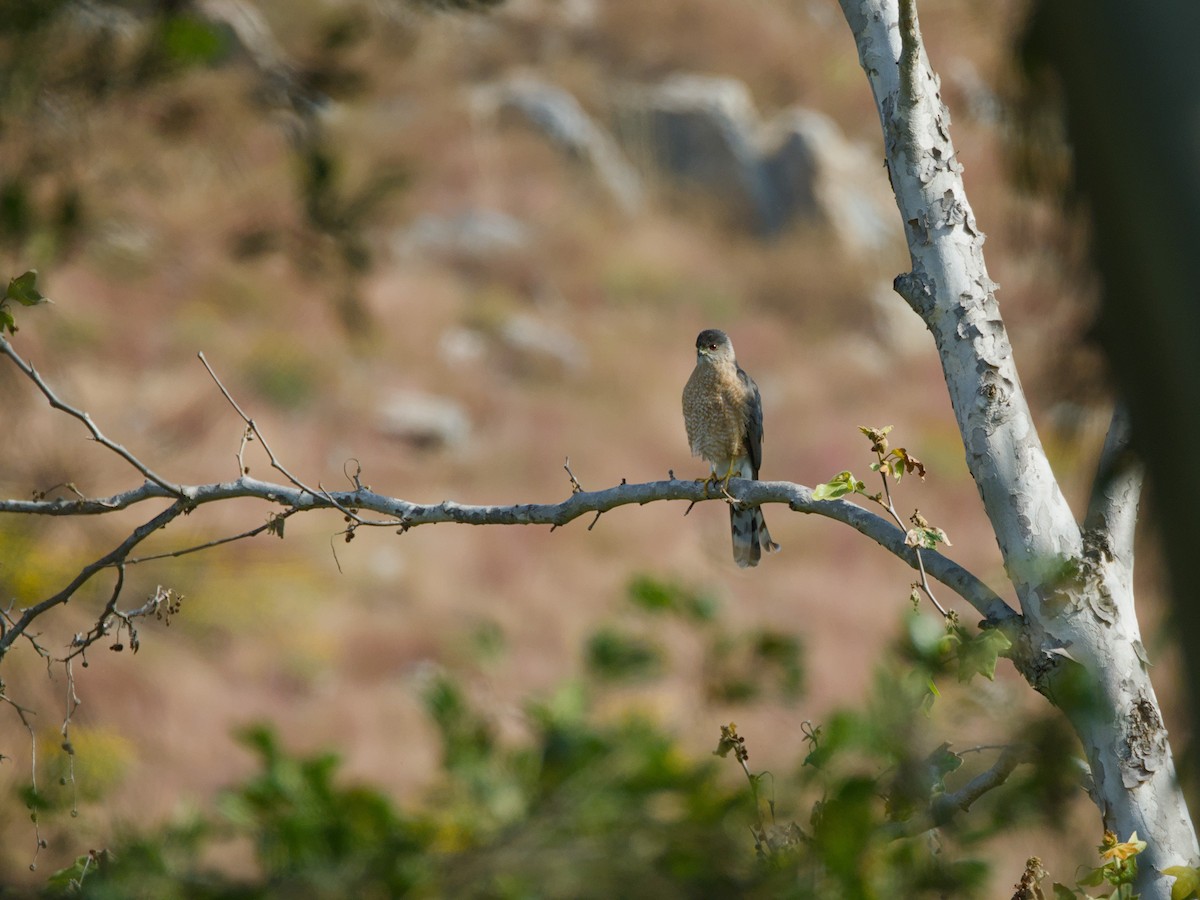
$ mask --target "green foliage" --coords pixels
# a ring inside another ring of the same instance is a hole
[[[156,832],[125,838],[117,851],[91,851],[49,878],[42,896],[55,898],[84,896],[92,900],[199,900],[205,898],[227,900],[263,896],[260,892],[196,865],[204,848],[219,836],[210,824],[194,819],[174,824]]]
[[[1011,642],[1005,634],[996,628],[985,628],[973,635],[967,636],[964,630],[960,628],[955,631],[960,636],[957,645],[958,676],[961,681],[967,682],[976,674],[982,675],[989,680],[994,680],[997,658],[1011,648]]]
[[[627,596],[635,614],[622,616],[620,625],[602,627],[587,641],[588,672],[606,681],[643,681],[665,671],[669,656],[662,640],[668,622],[677,623],[688,638],[701,640],[703,656],[702,676],[706,698],[720,703],[748,703],[769,700],[796,701],[804,690],[803,645],[798,635],[769,628],[738,629],[722,619],[719,601],[709,593],[677,581],[639,574],[628,583]]]
[[[258,860],[273,895],[358,896],[372,893],[383,896],[403,894],[423,880],[422,850],[428,842],[427,826],[397,814],[388,800],[372,788],[336,785],[337,757],[329,753],[299,759],[284,754],[271,730],[257,726],[244,732],[241,740],[258,755],[261,769],[251,780],[225,797],[222,807],[229,824],[255,838]]]
[[[660,580],[647,575],[640,575],[633,578],[628,587],[629,600],[637,607],[648,612],[674,613],[699,622],[711,622],[717,617],[719,606],[715,598],[709,594],[697,591],[677,582]]]
[[[0,302],[0,337],[6,331],[13,334],[18,330],[12,312],[10,304],[15,303],[28,307],[50,302],[37,288],[37,270],[28,270],[22,274],[11,278],[4,295]]]
[[[589,640],[587,677],[567,682],[525,708],[522,737],[502,736],[496,714],[473,698],[469,685],[445,670],[427,677],[421,697],[441,742],[440,772],[424,803],[402,809],[373,787],[343,783],[335,755],[292,756],[266,726],[247,729],[241,740],[259,759],[258,773],[223,795],[218,815],[119,840],[111,849],[87,854],[49,880],[46,895],[103,897],[243,897],[684,898],[721,896],[850,900],[872,897],[981,897],[989,867],[971,850],[996,831],[1038,815],[1036,805],[1003,798],[1015,792],[1031,797],[1047,792],[1032,775],[998,790],[966,815],[938,814],[938,801],[973,776],[968,757],[930,735],[935,682],[975,668],[980,647],[961,664],[962,646],[995,642],[963,634],[957,625],[912,614],[897,652],[881,666],[863,708],[837,710],[822,726],[804,725],[805,756],[793,772],[756,772],[746,737],[729,724],[712,755],[684,747],[660,724],[635,711],[614,712],[605,691],[615,676],[648,677],[668,660],[665,647],[690,638],[703,648],[708,689],[727,702],[794,699],[802,685],[802,647],[796,635],[759,629],[738,631],[721,621],[716,604],[679,582],[640,576],[630,581],[621,629],[604,628]],[[241,880],[219,872],[222,849],[237,841],[254,845],[256,868]],[[1062,755],[1062,735],[1027,736],[1036,757]],[[679,633],[654,645],[650,670],[628,648],[672,628]],[[1107,866],[1133,845],[1113,848]],[[1049,791],[1058,814],[1065,795]],[[36,813],[41,798],[25,797]]]
[[[744,703],[773,696],[788,701],[798,699],[804,690],[803,648],[798,636],[769,629],[753,629],[746,632],[733,634],[717,633],[708,646],[704,668],[706,695],[711,699],[727,703]]]
[[[973,633],[959,623],[954,615],[941,622],[920,616],[915,611],[904,619],[907,626],[905,651],[917,663],[928,670],[931,678],[948,673],[955,673],[960,683],[968,683],[975,675],[982,675],[989,680],[994,680],[997,659],[1011,648],[1011,641],[1002,631],[993,627],[985,627]]]
[[[592,635],[587,644],[587,663],[591,673],[607,680],[638,680],[655,676],[662,671],[664,663],[664,651],[650,638],[610,627],[602,629]]]
[[[159,39],[163,51],[169,60],[180,67],[211,65],[227,54],[229,50],[229,42],[225,34],[212,24],[192,15],[177,14],[165,17],[160,25]]]

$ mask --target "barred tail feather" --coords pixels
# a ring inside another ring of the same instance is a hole
[[[763,514],[759,508],[747,509],[738,509],[731,504],[730,512],[733,553],[734,559],[738,566],[743,568],[756,566],[761,558],[762,551],[777,552],[781,547],[771,539]]]

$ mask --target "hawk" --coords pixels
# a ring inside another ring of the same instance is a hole
[[[737,364],[731,339],[721,330],[709,329],[700,333],[696,341],[697,362],[682,394],[683,415],[692,455],[704,458],[712,467],[708,482],[721,481],[726,488],[731,477],[757,480],[760,468],[763,433],[763,417],[759,389],[751,377]],[[781,548],[771,538],[759,507],[745,508],[731,502],[730,515],[734,558],[739,567],[756,566],[763,550],[774,552]]]

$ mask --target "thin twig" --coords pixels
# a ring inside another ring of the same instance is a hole
[[[26,631],[20,631],[21,635],[26,638],[32,646],[36,654],[49,662],[52,658],[50,652],[38,642],[35,636],[31,635]],[[11,616],[9,609],[0,610],[0,617],[2,617],[2,622],[0,622],[0,640],[6,635],[10,628],[15,628],[18,624]]]
[[[566,457],[563,468],[567,473],[569,477],[573,494],[582,493],[584,489],[570,468],[569,457]]]
[[[81,634],[76,636],[71,645],[74,649],[64,658],[63,662],[68,662],[76,656],[84,654],[91,645],[108,633],[108,622],[114,613],[124,586],[125,578],[125,559],[116,564],[117,574],[113,589],[107,602],[97,619],[96,624],[86,635]]]
[[[296,513],[298,509],[290,509],[274,515],[271,520],[256,527],[240,533],[216,539],[203,543],[175,550],[139,557],[131,557],[125,560],[125,565],[133,565],[168,558],[175,558],[259,535],[259,534],[277,529],[279,520],[287,518]]]
[[[66,690],[64,720],[60,730],[63,739],[61,747],[68,757],[68,774],[66,778],[72,786],[72,815],[78,815],[78,788],[75,776],[75,751],[70,738],[70,725],[74,714],[81,702],[75,691],[75,682],[72,657],[68,656],[63,662],[66,675]]]
[[[115,453],[127,462],[147,479],[167,491],[173,496],[182,498],[186,496],[183,489],[158,475],[125,448],[105,436],[96,425],[88,414],[62,401],[41,377],[34,367],[23,359],[6,339],[0,336],[0,352],[9,357],[14,363],[37,387],[46,398],[52,408],[59,410],[77,419],[87,427],[95,441]]]
[[[883,486],[883,493],[886,503],[881,500],[876,500],[886,510],[897,526],[904,530],[904,523],[895,508],[891,494],[887,468],[884,455],[877,448],[876,452],[880,465],[878,472],[881,478]],[[930,586],[920,547],[913,547],[916,559],[916,566],[921,580],[913,585],[930,600],[944,618],[949,616],[948,612],[934,595]]]
[[[248,430],[259,442],[268,456],[270,464],[295,486],[315,496],[319,496],[318,492],[311,489],[293,475],[278,459],[252,418],[248,416],[217,375],[202,351],[197,356],[220,391],[246,425]],[[241,476],[247,474],[242,455],[246,442],[244,437],[238,455]]]
[[[256,438],[267,454],[271,466],[282,474],[296,487],[313,496],[325,498],[336,508],[360,524],[378,527],[394,527],[398,522],[372,522],[361,519],[353,510],[338,503],[329,492],[320,485],[314,490],[296,477],[281,463],[253,419],[248,416],[219,378],[202,351],[197,356],[220,391],[246,425],[248,432]],[[248,472],[243,455],[248,439],[244,433],[237,456],[240,477],[244,477]]]
[[[13,708],[29,735],[30,745],[30,781],[31,791],[34,796],[38,795],[37,780],[37,741],[36,734],[28,717],[32,715],[37,715],[35,711],[22,706],[7,696],[0,683],[0,700]],[[35,849],[30,866],[31,870],[36,869],[37,859],[45,845],[40,833],[40,823],[37,809],[32,809],[31,818],[34,827]]]

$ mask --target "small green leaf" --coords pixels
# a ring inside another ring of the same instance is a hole
[[[990,680],[994,680],[996,663],[999,655],[1011,647],[1011,641],[1001,632],[994,628],[985,628],[976,635],[962,642],[958,647],[959,678],[960,682],[967,682],[978,673]]]
[[[814,500],[821,501],[837,499],[847,494],[864,491],[866,486],[849,471],[842,471],[830,481],[816,486],[813,490],[812,495]]]
[[[935,790],[945,791],[944,777],[961,767],[963,761],[960,755],[950,751],[950,745],[947,741],[931,753],[927,759]]]
[[[1076,900],[1080,895],[1078,892],[1058,882],[1054,882],[1052,888],[1054,895],[1054,900]]]
[[[1162,874],[1166,875],[1175,879],[1171,889],[1171,900],[1193,900],[1200,895],[1200,869],[1187,866],[1173,866],[1162,870]]]
[[[78,856],[71,866],[59,870],[49,877],[47,882],[48,886],[65,890],[79,890],[83,877],[95,864],[89,855]]]
[[[29,270],[22,274],[10,279],[4,300],[13,300],[27,307],[49,302],[48,298],[41,294],[37,287],[37,270]]]
[[[1106,876],[1105,867],[1100,867],[1092,870],[1082,877],[1078,879],[1077,883],[1081,886],[1098,886],[1106,882]]]

